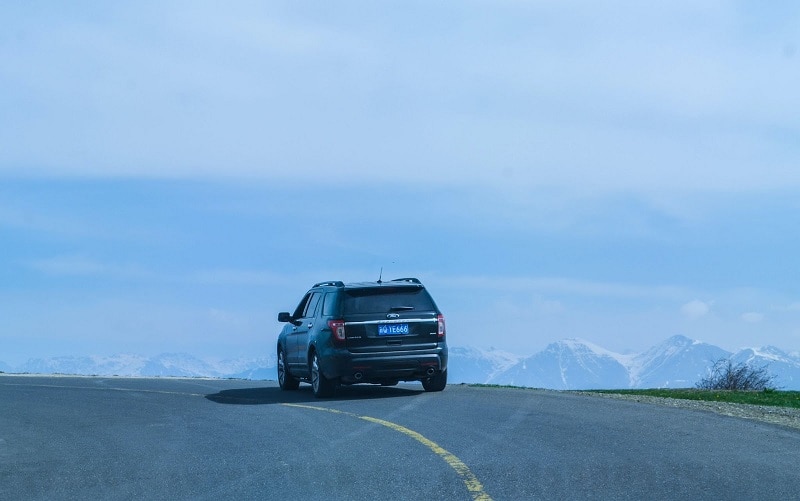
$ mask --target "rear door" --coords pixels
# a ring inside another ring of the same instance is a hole
[[[420,350],[435,348],[438,342],[438,310],[431,297],[422,286],[393,286],[389,285],[345,290],[342,308],[346,326],[348,350],[355,353]]]
[[[313,327],[315,310],[321,296],[320,292],[309,291],[304,297],[293,314],[295,324],[287,337],[287,360],[290,365],[295,366],[305,366],[307,362],[306,359],[306,352],[309,329]]]
[[[295,338],[297,346],[296,351],[297,363],[301,365],[307,365],[307,359],[308,341],[310,332],[315,326],[317,308],[323,295],[320,291],[311,292],[311,294],[303,314],[302,320],[303,324],[299,328]]]

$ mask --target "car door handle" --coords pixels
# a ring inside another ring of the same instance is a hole
[[[309,323],[308,326],[308,328],[312,328],[313,327],[313,323]]]

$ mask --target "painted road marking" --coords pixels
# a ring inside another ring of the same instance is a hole
[[[283,403],[284,406],[301,408],[322,411],[354,417],[363,420],[381,425],[410,437],[419,442],[427,447],[445,461],[457,474],[462,480],[475,501],[492,501],[492,498],[485,492],[482,484],[466,465],[460,459],[437,444],[417,432],[395,423],[381,419],[368,416],[364,416],[344,411],[322,407],[299,404]]]

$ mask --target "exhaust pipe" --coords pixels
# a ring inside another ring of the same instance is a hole
[[[426,372],[427,377],[428,376],[432,376],[434,375],[436,371],[435,368],[431,367],[429,367]]]
[[[354,379],[357,380],[357,381],[362,379],[363,378],[363,374],[360,372],[356,372],[354,375]]]

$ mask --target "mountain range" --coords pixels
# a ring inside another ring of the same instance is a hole
[[[138,355],[122,354],[107,356],[67,356],[42,359],[32,359],[18,367],[10,367],[0,361],[0,367],[7,367],[2,371],[11,373],[54,374],[149,377],[202,377],[252,379],[275,379],[275,357],[229,359],[225,360],[203,360],[185,353],[165,353],[152,357],[146,357]]]
[[[568,339],[552,343],[540,352],[528,357],[517,357],[515,363],[513,355],[467,348],[451,348],[449,366],[452,375],[449,379],[454,382],[458,381],[564,390],[658,388],[691,388],[704,378],[715,361],[729,358],[735,363],[745,363],[755,368],[767,367],[767,372],[775,376],[774,382],[777,388],[787,390],[800,390],[800,354],[785,352],[776,347],[748,348],[733,353],[716,346],[678,335],[670,338],[639,354],[621,354],[610,351],[584,340]]]
[[[527,357],[493,349],[479,349],[471,347],[450,347],[448,368],[449,383],[477,383],[520,386],[563,390],[641,388],[681,388],[692,387],[707,374],[714,361],[724,358],[758,367],[766,367],[779,389],[800,390],[800,354],[785,352],[776,347],[748,348],[732,353],[718,347],[682,336],[674,336],[639,354],[618,354],[584,340],[568,339],[552,343],[538,353]],[[30,360],[21,366],[13,367],[0,361],[0,372],[16,373],[66,374],[115,376],[164,377],[168,376],[234,378],[260,380],[275,380],[275,356],[218,360],[206,360],[182,353],[166,353],[153,357],[124,354],[109,356],[60,357]]]

